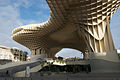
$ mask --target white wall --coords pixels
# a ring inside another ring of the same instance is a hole
[[[4,49],[0,48],[0,59],[13,60],[14,58],[13,54],[11,53],[10,49]]]

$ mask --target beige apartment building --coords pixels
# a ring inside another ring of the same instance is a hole
[[[9,48],[4,46],[0,46],[0,60],[14,61],[26,61],[26,60],[28,53],[18,49],[14,48]]]
[[[4,46],[0,46],[0,60],[9,60],[14,61],[14,56],[11,52],[10,48]]]

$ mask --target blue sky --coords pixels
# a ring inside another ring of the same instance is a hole
[[[46,2],[46,0],[0,0],[0,45],[11,47],[17,47],[24,50],[29,52],[29,50],[25,47],[12,40],[11,37],[12,34],[11,33],[13,29],[19,26],[30,24],[32,24],[41,23],[45,21],[49,18],[50,12],[49,8]],[[111,20],[111,29],[113,37],[113,38],[115,45],[116,48],[120,48],[120,30],[119,32],[120,28],[120,8],[113,16]],[[66,53],[63,55],[67,55],[68,52],[77,53],[78,53],[78,51],[71,50],[69,51],[65,49],[59,52],[60,53]],[[77,55],[79,54],[75,54]]]

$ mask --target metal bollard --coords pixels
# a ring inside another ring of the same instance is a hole
[[[26,68],[25,77],[30,77],[30,67],[28,65]]]

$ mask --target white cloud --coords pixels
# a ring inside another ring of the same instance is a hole
[[[29,8],[33,3],[32,4],[31,0],[18,0],[14,2],[14,7],[18,7],[23,6],[25,8]]]
[[[35,6],[37,7],[44,10],[49,10],[49,8],[47,2],[44,0],[35,0],[37,1],[32,3],[36,4],[38,2],[42,3],[38,5]]]
[[[28,49],[17,43],[11,39],[11,34],[13,29],[21,25],[23,25],[23,23],[21,19],[20,18],[19,10],[17,8],[10,4],[9,0],[7,1],[9,2],[5,2],[4,0],[2,0],[0,4],[0,45],[11,47],[19,47],[23,49],[24,50],[30,51]]]
[[[49,8],[47,4],[43,4],[39,6],[40,8],[44,9],[49,10]]]
[[[13,29],[19,25],[22,25],[22,23],[20,19],[19,18],[19,14],[17,10],[15,10],[17,9],[13,7],[8,5],[9,6],[1,7],[0,8],[0,26],[1,24],[0,29],[0,33],[3,33],[8,35],[11,36],[11,33]],[[0,38],[2,38],[1,35]]]
[[[34,0],[0,0],[0,6],[5,6],[10,5],[14,7],[17,7],[22,6],[26,8],[30,7],[30,6],[34,3],[30,2]]]

